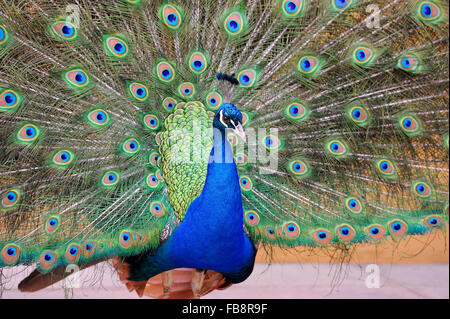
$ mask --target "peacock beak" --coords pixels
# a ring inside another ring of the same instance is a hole
[[[246,136],[243,128],[241,123],[238,123],[233,130],[243,141],[245,144],[246,140]]]

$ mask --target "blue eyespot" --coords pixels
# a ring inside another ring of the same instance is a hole
[[[187,88],[184,90],[184,92],[187,96],[188,95],[191,93],[191,90]]]
[[[132,141],[132,142],[129,143],[129,146],[131,150],[135,150],[137,148],[137,144],[136,143]]]
[[[164,79],[168,79],[171,78],[172,74],[172,71],[169,69],[164,69],[161,73],[161,74]]]
[[[248,75],[244,74],[242,74],[240,78],[240,80],[241,84],[246,85],[248,85],[250,82],[250,77]]]
[[[107,117],[106,116],[104,112],[100,111],[98,111],[96,117],[97,120],[99,120],[97,121],[101,123],[105,121]]]
[[[7,105],[12,105],[16,103],[17,99],[18,98],[14,95],[16,94],[10,93],[8,93],[4,95],[4,100]]]
[[[171,102],[172,103],[168,103],[167,107],[169,108],[167,109],[173,109],[175,106],[175,104]]]
[[[141,98],[145,96],[145,92],[146,93],[144,89],[140,88],[139,87],[136,91],[136,95]]]
[[[116,43],[114,46],[114,51],[118,54],[123,54],[125,52],[126,48],[123,44],[119,43]]]
[[[331,149],[336,152],[339,150],[339,144],[335,142],[331,144]]]
[[[69,37],[71,37],[74,33],[74,28],[71,26],[67,24],[64,24],[64,25],[61,30],[64,35],[64,36]]]
[[[203,62],[200,61],[200,60],[196,60],[192,62],[192,66],[195,70],[199,71],[202,70],[203,66]]]
[[[348,5],[348,1],[346,0],[336,0],[335,3],[337,7],[342,8],[346,7]]]
[[[340,231],[342,235],[346,236],[347,235],[350,233],[350,229],[347,227],[342,227]]]
[[[328,235],[324,232],[322,231],[318,233],[317,236],[322,239],[325,239],[327,236]]]
[[[354,200],[350,200],[349,203],[349,205],[353,208],[355,208],[356,207],[358,203]]]
[[[373,235],[377,235],[379,232],[379,228],[377,227],[373,227],[370,231]]]
[[[126,233],[125,232],[122,236],[122,239],[126,242],[130,240],[130,236]]]
[[[310,61],[307,59],[303,59],[301,63],[301,66],[304,71],[310,71],[312,66],[311,65]]]
[[[300,163],[296,162],[298,163],[296,163],[293,165],[293,169],[295,172],[299,172],[301,169],[302,168]]]
[[[403,67],[407,69],[409,69],[411,65],[410,60],[408,57],[404,57],[406,58],[403,58],[401,62]]]
[[[424,184],[418,184],[417,186],[416,184],[416,189],[418,193],[423,194],[426,188]]]
[[[352,115],[354,119],[359,120],[361,116],[361,111],[359,109],[355,109],[354,111],[353,109]]]
[[[78,253],[78,249],[75,247],[71,247],[69,251],[69,253],[73,256],[77,254]]]
[[[389,163],[385,161],[383,161],[382,163],[381,161],[380,168],[384,171],[386,171],[389,167]]]
[[[5,33],[3,29],[1,27],[0,30],[0,41],[4,40],[5,36]]]
[[[44,260],[48,262],[52,261],[53,259],[53,255],[49,253],[46,253],[44,256]]]
[[[85,245],[86,251],[89,251],[93,249],[93,244],[92,243],[88,243]]]
[[[285,8],[287,12],[291,13],[295,13],[297,10],[297,6],[294,2],[290,1],[289,1],[285,4]]]
[[[407,118],[403,121],[403,123],[404,127],[408,129],[410,129],[412,125],[412,123],[411,119]]]
[[[238,30],[239,28],[239,23],[237,21],[233,20],[229,20],[227,24],[228,29],[232,32],[234,32]]]
[[[273,139],[271,137],[267,137],[266,140],[266,144],[269,148],[270,147],[273,145]]]
[[[9,201],[14,202],[17,198],[17,196],[15,192],[9,192],[6,194],[6,198],[7,197]]]
[[[178,16],[176,14],[170,13],[172,14],[167,15],[167,21],[170,25],[174,26],[177,25],[178,21]]]
[[[438,223],[438,219],[433,217],[434,218],[429,219],[429,224],[436,225]]]
[[[217,100],[214,98],[210,98],[209,101],[210,104],[214,106],[217,104]]]
[[[396,231],[399,231],[402,227],[401,223],[400,222],[396,222],[392,224],[392,228]]]
[[[274,234],[274,230],[272,228],[268,228],[267,231],[270,235],[273,235]]]
[[[62,162],[67,162],[70,158],[70,156],[68,152],[61,152],[60,157]]]
[[[299,112],[299,109],[297,105],[293,105],[293,107],[292,105],[289,111],[290,111],[290,112],[293,116],[297,116]]]
[[[75,82],[78,84],[84,84],[86,81],[86,76],[81,72],[77,72],[75,75]]]
[[[51,218],[49,221],[50,226],[55,227],[58,223],[58,222],[56,218]]]
[[[288,226],[287,229],[289,232],[294,232],[296,228],[294,224],[293,226],[292,224]]]
[[[255,219],[255,215],[252,213],[248,215],[248,219],[250,220],[254,220]]]
[[[9,247],[7,250],[7,251],[8,256],[13,256],[15,255],[17,251],[16,248],[12,247]]]
[[[422,6],[421,11],[424,17],[426,18],[430,18],[432,13],[432,9],[430,5],[428,4],[426,4]]]
[[[357,49],[356,56],[359,61],[365,61],[366,57],[366,52],[365,54],[364,50],[360,49],[358,51]]]
[[[110,182],[114,182],[117,178],[115,174],[111,173],[108,174],[108,179]]]

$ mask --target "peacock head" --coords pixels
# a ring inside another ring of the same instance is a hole
[[[219,129],[224,134],[226,129],[230,129],[239,136],[240,136],[245,143],[246,137],[244,130],[242,126],[242,114],[236,106],[232,104],[228,103],[224,103],[216,112],[214,117],[213,124],[213,128]]]

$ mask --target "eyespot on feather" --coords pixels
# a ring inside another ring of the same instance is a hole
[[[67,41],[75,40],[78,36],[78,31],[76,26],[72,23],[68,21],[64,21],[60,20],[59,21],[55,21],[51,23],[49,27],[52,32],[52,33],[57,39],[64,40],[69,40]]]
[[[391,221],[388,226],[389,231],[392,237],[396,238],[400,238],[404,237],[407,233],[408,229],[408,225],[403,221],[398,219]]]
[[[229,36],[236,36],[242,33],[245,27],[246,22],[245,19],[244,15],[239,11],[235,10],[226,15],[225,20],[224,18],[223,26],[226,32]]]
[[[145,127],[151,130],[157,130],[159,127],[159,119],[154,115],[149,114],[144,116],[143,120]]]
[[[170,111],[174,110],[176,105],[177,105],[177,101],[174,98],[168,97],[163,100],[163,106],[166,110]]]
[[[39,267],[42,271],[47,272],[51,270],[52,269],[56,262],[58,257],[56,253],[52,251],[48,250],[47,250],[43,252],[39,255],[38,262]]]
[[[139,142],[135,139],[133,138],[129,138],[124,141],[121,148],[125,155],[133,155],[139,152],[141,147]]]
[[[15,91],[10,89],[5,89],[7,90],[0,91],[0,111],[12,112],[18,108],[23,100],[21,95]]]
[[[45,232],[48,234],[52,234],[54,233],[60,228],[61,224],[61,220],[60,216],[54,215],[52,215],[47,218],[45,223],[44,226]]]
[[[3,193],[1,204],[2,209],[10,209],[15,207],[20,203],[21,193],[19,189],[10,189]]]
[[[8,41],[9,37],[9,34],[6,28],[2,25],[0,25],[0,46],[4,44]]]
[[[90,84],[90,79],[88,75],[84,70],[77,68],[65,72],[63,77],[67,84],[71,87],[75,89],[84,88]]]
[[[276,238],[276,234],[274,228],[271,226],[265,228],[263,233],[265,237],[270,238],[268,239],[275,240]]]
[[[331,243],[333,238],[331,233],[328,230],[324,229],[319,229],[312,233],[313,237],[319,246],[326,246],[330,244]]]
[[[374,225],[369,225],[366,229],[366,234],[371,238],[376,241],[380,241],[381,240],[385,237],[386,233],[386,229],[381,225],[377,224],[372,224]]]
[[[300,233],[300,229],[299,225],[296,222],[292,221],[288,221],[290,222],[286,222],[283,226],[283,230],[282,232],[285,238],[290,239],[295,239],[299,237]]]
[[[131,97],[135,100],[139,102],[144,102],[149,98],[148,89],[145,85],[144,85],[140,83],[134,82],[128,84],[128,91]]]
[[[95,127],[103,127],[107,126],[110,122],[110,117],[108,113],[104,110],[100,108],[98,108],[89,112],[86,116],[86,118],[91,125]]]
[[[304,8],[305,5],[304,0],[283,0],[281,4],[282,11],[285,17],[292,18],[297,18],[301,16],[303,12]]]
[[[319,58],[311,55],[303,55],[305,56],[301,56],[298,62],[297,68],[299,72],[300,72],[304,75],[312,76],[316,75],[319,71],[321,67],[321,62]]]
[[[80,258],[81,254],[81,249],[79,245],[77,244],[70,244],[67,248],[64,255],[64,259],[67,264],[74,264],[78,262]]]
[[[117,185],[120,180],[120,175],[118,172],[111,170],[109,170],[104,173],[101,179],[101,182],[102,186],[107,187],[112,187],[116,185]]]
[[[433,194],[433,188],[427,183],[423,181],[417,181],[412,184],[412,190],[413,194],[414,194],[420,198],[426,199],[430,198]]]
[[[251,179],[247,176],[242,176],[239,180],[241,188],[242,191],[247,192],[252,190],[253,183],[252,183]]]
[[[342,242],[347,243],[351,242],[354,238],[356,234],[356,232],[352,226],[348,224],[343,224],[336,227],[336,233],[338,237]]]
[[[149,207],[150,211],[155,217],[159,218],[165,215],[166,211],[166,209],[164,205],[158,201],[155,201],[151,203]]]
[[[244,216],[245,216],[244,220],[248,226],[256,226],[258,225],[260,220],[259,216],[255,211],[251,210],[252,211],[247,211]]]
[[[88,258],[92,257],[95,254],[98,244],[96,241],[86,241],[81,247],[81,253],[83,257],[87,259]]]
[[[377,171],[381,176],[385,178],[392,179],[397,177],[397,169],[393,162],[391,160],[384,158],[382,158],[375,161],[375,167]]]
[[[13,243],[4,246],[1,251],[0,258],[3,263],[9,266],[13,266],[17,264],[20,259],[22,253],[22,249],[17,245]]]
[[[242,70],[238,75],[238,79],[240,87],[248,88],[253,87],[256,85],[257,79],[257,74],[256,70],[250,69],[245,69],[247,70]]]
[[[129,52],[128,45],[125,40],[120,37],[112,35],[108,36],[105,36],[104,41],[104,46],[106,51],[109,56],[119,58],[123,58],[127,57]]]
[[[420,21],[421,21],[427,24],[436,24],[440,23],[446,19],[444,19],[445,15],[443,13],[443,9],[438,2],[432,1],[421,1],[418,5],[416,9],[416,15]]]
[[[128,249],[133,246],[134,242],[133,238],[133,234],[129,231],[125,230],[121,232],[119,236],[119,243],[120,247],[125,248],[123,249]]]
[[[180,9],[174,5],[170,4],[166,4],[161,7],[160,12],[160,17],[162,21],[168,28],[172,30],[176,30],[179,29],[182,23],[183,18],[182,13]]]
[[[422,124],[421,122],[416,116],[412,115],[404,115],[399,117],[398,121],[398,125],[400,128],[407,136],[412,137],[420,135],[423,131],[422,128]]]
[[[209,64],[208,59],[204,53],[198,51],[191,53],[191,54],[188,60],[188,66],[193,73],[197,75],[201,74],[207,69],[208,65]]]
[[[338,159],[343,158],[348,156],[350,152],[348,147],[346,143],[342,140],[338,139],[332,139],[325,143],[325,149],[328,154]]]
[[[363,212],[364,208],[363,202],[358,197],[354,196],[350,196],[345,199],[345,207],[348,212],[355,214],[359,214]]]
[[[181,84],[180,84],[178,88],[178,93],[184,98],[189,99],[193,97],[195,93],[195,88],[193,84],[189,82],[185,82]]]
[[[215,92],[210,92],[206,97],[206,104],[209,109],[216,110],[221,106],[223,102],[223,98],[220,93],[213,91]]]
[[[423,220],[423,224],[426,226],[431,227],[438,227],[443,225],[443,220],[440,216],[436,215],[432,215],[427,217]]]
[[[53,164],[54,164],[58,167],[64,168],[71,164],[73,161],[75,157],[73,153],[69,150],[65,149],[57,151],[53,156],[52,159]]]
[[[152,152],[154,153],[151,153],[149,157],[149,161],[152,166],[158,166],[159,162],[160,154],[156,152]]]
[[[156,66],[156,70],[157,78],[164,83],[170,83],[174,80],[175,76],[175,68],[168,62],[164,61],[160,61]]]
[[[295,101],[295,102],[290,103],[285,109],[284,113],[286,118],[295,122],[300,122],[305,120],[308,119],[311,112],[309,108],[303,103],[299,101]]]

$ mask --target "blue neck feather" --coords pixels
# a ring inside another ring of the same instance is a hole
[[[224,274],[230,282],[236,283],[245,280],[252,272],[256,251],[243,230],[243,213],[242,200],[238,174],[231,147],[223,130],[214,130],[214,140],[210,160],[208,167],[206,181],[201,195],[192,202],[187,211],[183,221],[165,243],[153,254],[148,256],[145,262],[135,266],[132,277],[135,280],[145,280],[165,270],[183,267],[214,270]]]

